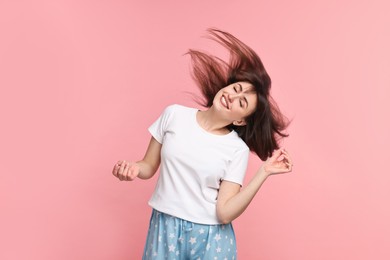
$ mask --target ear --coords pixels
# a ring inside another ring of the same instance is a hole
[[[246,121],[243,119],[241,120],[237,120],[233,121],[233,125],[240,126],[242,126],[246,125]]]

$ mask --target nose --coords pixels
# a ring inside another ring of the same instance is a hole
[[[243,93],[232,93],[234,94],[229,94],[228,97],[230,103],[231,103],[236,99],[238,99],[242,97],[243,95]]]

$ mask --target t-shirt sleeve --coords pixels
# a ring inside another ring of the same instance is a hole
[[[174,105],[169,105],[171,106],[166,107],[163,112],[159,117],[148,129],[148,130],[155,139],[161,144],[163,143],[163,139],[168,126],[169,122],[171,119],[173,113],[174,107]]]
[[[245,148],[238,151],[234,154],[233,159],[229,162],[225,176],[224,175],[223,180],[234,182],[239,184],[242,186],[246,172],[248,163],[249,153],[249,148]]]

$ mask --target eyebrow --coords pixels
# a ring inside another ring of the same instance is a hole
[[[246,107],[247,109],[249,105],[247,100],[245,96],[244,95],[244,99],[246,103]],[[241,93],[243,89],[243,88],[241,84],[240,83],[236,83],[239,85],[240,89]],[[247,91],[243,92],[246,93],[247,93]]]

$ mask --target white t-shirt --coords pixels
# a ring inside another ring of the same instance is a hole
[[[207,224],[219,224],[216,213],[216,203],[221,180],[231,181],[242,185],[246,170],[249,154],[249,148],[234,130],[225,135],[216,135],[208,132],[199,125],[196,118],[197,109],[178,105],[169,105],[156,121],[147,129],[157,141],[162,144],[160,174],[153,194],[148,204],[156,210],[196,223]]]

